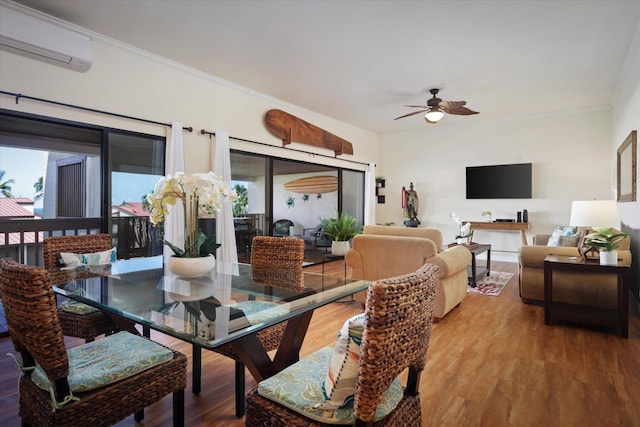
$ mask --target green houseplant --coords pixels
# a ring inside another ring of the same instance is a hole
[[[332,237],[334,241],[332,244],[332,253],[336,255],[344,255],[349,248],[349,240],[362,232],[362,226],[358,224],[357,220],[352,216],[343,212],[339,212],[336,208],[336,218],[320,218],[320,220],[324,234]],[[343,243],[334,245],[336,242],[343,242]]]
[[[600,252],[600,263],[604,265],[615,265],[617,262],[617,252],[616,250],[622,240],[628,237],[628,233],[618,232],[609,227],[592,227],[593,231],[585,236],[584,245],[589,248]]]

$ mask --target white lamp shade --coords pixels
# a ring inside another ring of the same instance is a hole
[[[570,225],[581,227],[606,227],[619,228],[620,223],[618,218],[617,203],[615,200],[592,200],[590,201],[573,201],[571,210]]]
[[[425,114],[425,120],[430,123],[437,123],[444,116],[443,112],[435,108],[433,108]]]

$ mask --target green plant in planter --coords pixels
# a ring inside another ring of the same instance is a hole
[[[358,224],[357,220],[352,216],[343,212],[339,212],[336,208],[336,218],[321,218],[320,221],[322,225],[324,234],[325,234],[331,237],[336,241],[348,241],[356,235],[362,233],[362,226]]]
[[[593,232],[585,236],[584,245],[592,249],[610,252],[618,248],[620,242],[628,236],[628,234],[623,232],[615,233],[612,228],[602,227],[592,227]]]

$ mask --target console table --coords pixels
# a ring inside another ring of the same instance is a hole
[[[526,222],[471,222],[471,230],[477,230],[500,231],[519,231],[521,235],[522,243],[524,246],[528,245],[525,230],[528,230],[530,227],[530,223]]]

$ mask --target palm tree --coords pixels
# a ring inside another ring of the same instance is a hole
[[[8,198],[13,196],[11,192],[12,189],[11,184],[15,183],[15,179],[10,179],[3,181],[4,175],[5,175],[5,171],[4,170],[0,170],[0,193],[3,196]]]
[[[39,177],[39,178],[33,185],[35,191],[34,196],[34,201],[37,201],[43,197],[44,186],[43,185],[43,177]]]
[[[246,208],[248,204],[248,189],[244,185],[240,184],[236,184],[233,189],[237,192],[238,198],[233,206],[233,215],[236,216],[244,215],[246,212]]]

